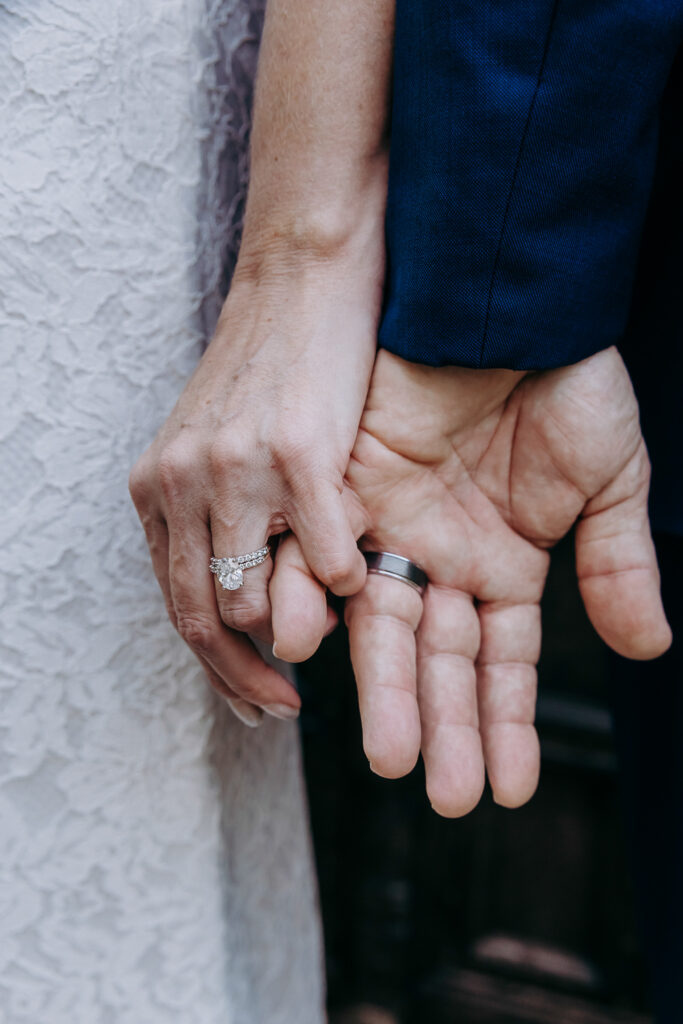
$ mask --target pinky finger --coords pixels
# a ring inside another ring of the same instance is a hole
[[[263,710],[240,697],[222,680],[205,659],[197,654],[197,659],[202,667],[212,688],[228,705],[235,716],[244,724],[252,728],[256,728],[262,723],[264,714]]]

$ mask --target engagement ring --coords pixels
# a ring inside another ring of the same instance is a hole
[[[221,586],[227,590],[237,590],[244,584],[244,571],[261,564],[265,561],[269,553],[269,546],[267,545],[259,549],[242,555],[222,557],[223,558],[212,557],[210,561],[210,571],[216,575]]]

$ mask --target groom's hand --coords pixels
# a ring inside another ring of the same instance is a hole
[[[571,367],[524,376],[511,371],[421,367],[380,351],[347,479],[370,521],[361,546],[403,554],[424,567],[430,582],[423,599],[402,582],[371,574],[361,592],[347,601],[347,617],[367,755],[375,772],[391,778],[407,773],[422,751],[430,800],[437,812],[453,816],[465,813],[479,802],[486,768],[496,801],[508,807],[520,805],[534,793],[539,773],[539,748],[534,726],[536,667],[541,641],[540,600],[548,568],[548,550],[576,523],[576,562],[580,589],[590,620],[606,642],[622,655],[642,659],[658,656],[672,639],[660,600],[658,571],[647,516],[649,462],[639,426],[638,409],[625,366],[614,348]]]

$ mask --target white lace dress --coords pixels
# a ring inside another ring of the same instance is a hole
[[[169,626],[126,486],[128,469],[166,416],[202,350],[219,307],[221,280],[234,257],[246,173],[245,140],[262,3],[245,0],[0,0],[0,492],[0,601],[0,1021],[7,1024],[316,1024],[323,1020],[320,939],[296,726],[271,720],[252,732],[216,705],[192,657]]]

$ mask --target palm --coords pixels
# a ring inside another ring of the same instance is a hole
[[[431,803],[446,814],[461,814],[479,800],[486,767],[497,800],[511,806],[525,801],[536,787],[539,749],[533,726],[537,661],[540,645],[540,599],[548,567],[548,550],[581,516],[577,532],[577,565],[584,602],[597,629],[612,646],[631,657],[651,657],[665,649],[670,639],[658,596],[658,579],[646,511],[649,467],[628,376],[615,349],[572,367],[519,379],[508,371],[431,370],[380,352],[347,479],[369,518],[363,545],[404,554],[425,567],[431,582],[423,602],[400,582],[370,576],[363,591],[348,603],[348,619],[368,756],[380,774],[399,775],[410,769],[422,748]]]

